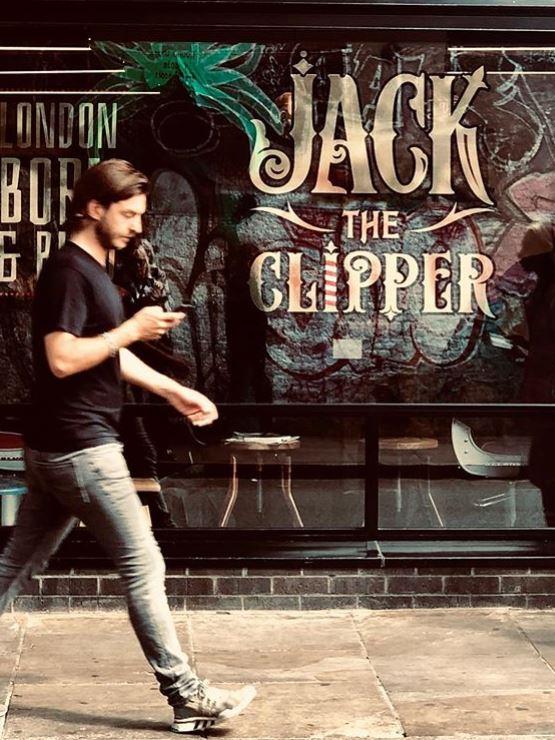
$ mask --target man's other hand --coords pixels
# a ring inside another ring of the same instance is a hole
[[[218,412],[214,403],[204,395],[193,389],[188,388],[177,383],[172,383],[169,389],[165,391],[164,396],[168,402],[188,419],[194,426],[205,426],[215,421],[218,417]]]

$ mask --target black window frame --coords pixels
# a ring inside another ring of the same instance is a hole
[[[524,404],[235,404],[220,404],[220,413],[227,420],[238,414],[255,414],[260,418],[338,416],[363,418],[365,431],[365,459],[362,468],[365,478],[364,527],[347,529],[273,529],[269,530],[223,529],[159,529],[156,534],[166,559],[175,566],[198,561],[270,564],[277,561],[358,564],[370,566],[398,565],[471,563],[475,565],[508,564],[518,562],[520,566],[555,567],[555,528],[478,530],[472,529],[387,529],[379,527],[379,479],[382,466],[379,461],[379,432],[381,420],[414,416],[471,417],[545,417],[555,413],[555,405]],[[56,563],[84,567],[105,567],[108,562],[93,538],[86,530],[78,528],[74,531],[57,556]],[[24,404],[0,405],[0,423],[19,426],[31,408]],[[153,415],[172,416],[177,413],[165,404],[131,404],[126,406],[126,412],[148,417]],[[0,530],[0,547],[6,542],[12,528],[3,526]]]
[[[264,41],[313,39],[347,41],[394,39],[478,44],[501,39],[508,46],[518,43],[542,46],[555,40],[555,8],[551,2],[493,0],[478,5],[470,0],[397,1],[321,2],[317,0],[255,0],[128,0],[121,2],[102,0],[34,0],[5,7],[0,20],[0,44],[26,44],[85,43],[90,36],[107,40],[135,40]],[[222,413],[253,411],[264,416],[322,414],[362,415],[365,419],[366,447],[365,531],[353,537],[353,530],[267,530],[261,543],[261,531],[160,531],[159,540],[169,562],[176,565],[198,561],[249,563],[298,562],[388,564],[406,565],[432,562],[438,565],[464,562],[475,564],[531,564],[548,567],[555,565],[555,530],[499,530],[488,533],[473,530],[427,531],[369,530],[368,525],[378,523],[378,430],[380,417],[418,414],[429,415],[539,415],[553,413],[553,407],[515,404],[483,405],[423,404],[324,404],[316,406],[301,404],[222,404]],[[86,531],[80,531],[63,547],[56,563],[97,567],[107,562]],[[24,404],[0,405],[0,419],[22,417],[28,409]],[[133,406],[132,413],[148,414],[171,413],[166,405]],[[0,546],[7,540],[10,528],[0,528]]]

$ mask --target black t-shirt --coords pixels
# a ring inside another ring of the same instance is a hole
[[[44,337],[54,331],[68,332],[78,337],[92,337],[119,326],[124,318],[122,303],[117,289],[102,266],[84,250],[72,242],[67,242],[65,246],[50,257],[44,265],[37,284],[33,308],[32,332],[33,336],[33,358],[35,379],[32,396],[33,408],[25,434],[25,442],[31,448],[43,451],[69,452],[117,440],[121,408],[123,402],[119,358],[110,358],[87,370],[59,379],[50,371],[45,352]]]

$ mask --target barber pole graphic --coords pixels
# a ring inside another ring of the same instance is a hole
[[[337,248],[331,239],[325,248],[324,275],[324,312],[337,312],[337,261],[338,257]]]

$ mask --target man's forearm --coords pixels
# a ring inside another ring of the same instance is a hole
[[[191,388],[186,387],[174,380],[154,370],[143,362],[128,350],[120,350],[121,369],[123,378],[128,382],[139,386],[162,397],[168,402],[192,423],[197,426],[203,426],[211,423],[219,417],[215,404],[201,393]]]
[[[178,386],[177,382],[153,369],[127,349],[120,350],[120,362],[122,377],[126,382],[139,386],[155,394],[165,397],[174,386]]]
[[[57,377],[61,378],[85,371],[105,361],[116,351],[128,346],[137,340],[137,332],[133,322],[128,321],[108,332],[107,339],[101,335],[93,337],[76,337],[66,332],[54,332],[46,336],[45,341],[46,353],[51,370]]]
[[[111,330],[100,336],[88,338],[76,337],[67,332],[55,331],[45,336],[45,348],[50,369],[57,377],[62,378],[92,368],[137,341],[145,341],[158,339],[171,329],[179,325],[185,316],[183,312],[165,312],[160,306],[149,306],[140,310],[129,319],[116,328]]]

